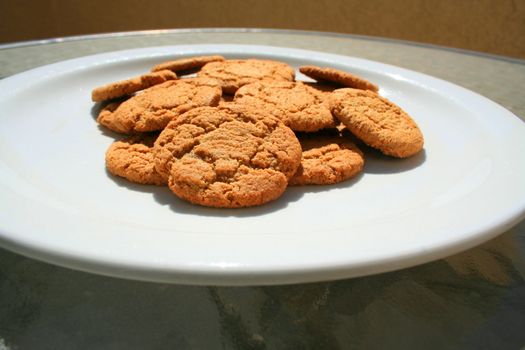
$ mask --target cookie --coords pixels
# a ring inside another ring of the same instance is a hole
[[[261,80],[293,81],[295,76],[295,72],[293,68],[286,63],[268,60],[248,59],[246,60],[228,60],[221,62],[214,62],[206,64],[197,74],[197,76],[216,79],[220,81],[224,92],[228,94],[234,94],[237,89],[244,85]]]
[[[210,62],[221,61],[225,60],[223,56],[215,55],[210,56],[201,56],[185,58],[164,62],[157,65],[152,68],[151,71],[154,72],[165,70],[169,70],[174,72],[185,71],[194,69],[199,68]]]
[[[162,70],[157,72],[145,74],[137,77],[112,83],[96,88],[92,92],[92,101],[99,102],[117,98],[132,94],[139,91],[165,82],[171,80],[177,79],[177,75],[173,72],[168,70]]]
[[[302,157],[301,164],[296,172],[289,182],[290,186],[299,185],[322,185],[335,184],[347,180],[362,171],[364,164],[364,158],[362,153],[353,143],[343,136],[335,128],[335,132],[327,133],[299,134],[298,138],[302,147]]]
[[[416,154],[423,148],[424,138],[418,126],[410,116],[398,106],[373,91],[346,88],[336,90],[331,94],[330,103],[332,112],[352,133],[366,144],[388,155],[401,158],[405,158]]]
[[[200,78],[188,78],[169,81],[145,90],[116,106],[112,103],[109,108],[104,108],[99,114],[97,121],[102,125],[114,131],[122,133],[147,132],[161,130],[175,117],[193,108],[203,106],[213,106],[218,104],[221,96],[221,89],[216,80]]]
[[[364,79],[347,72],[331,68],[323,68],[315,66],[303,66],[299,68],[300,72],[309,77],[317,81],[325,82],[329,82],[346,87],[354,88],[358,89],[369,90],[376,92],[379,90],[378,86]]]
[[[295,173],[301,161],[301,147],[292,130],[285,126],[281,121],[269,114],[251,107],[232,103],[224,103],[217,107],[202,107],[191,110],[169,123],[159,136],[154,145],[157,172],[169,177],[168,186],[178,197],[199,205],[214,207],[233,208],[260,205],[278,198],[285,191],[288,181]]]
[[[108,149],[105,156],[106,167],[111,174],[125,178],[132,182],[140,184],[165,185],[166,183],[165,179],[155,170],[155,166],[152,146],[157,135],[138,135],[130,138],[112,143]]]
[[[329,109],[327,98],[328,95],[322,92],[300,82],[264,81],[245,85],[237,91],[234,98],[234,102],[248,105],[268,112],[279,118],[294,131],[302,131],[311,132],[326,128],[335,127],[335,121]]]

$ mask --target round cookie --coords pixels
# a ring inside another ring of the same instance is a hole
[[[216,79],[221,82],[224,93],[230,94],[234,94],[237,89],[244,85],[261,80],[270,80],[293,81],[295,76],[295,72],[293,68],[286,63],[268,60],[248,59],[244,60],[228,60],[221,62],[214,62],[206,64],[197,74],[197,76]]]
[[[97,102],[113,99],[129,95],[131,95],[136,92],[165,82],[169,80],[177,79],[177,75],[173,72],[168,70],[162,70],[157,72],[145,74],[137,77],[112,83],[96,88],[92,92],[92,101]]]
[[[234,102],[248,105],[268,112],[279,118],[294,131],[301,131],[310,132],[332,127],[336,125],[334,118],[330,111],[327,99],[327,94],[300,82],[264,81],[245,85],[238,90],[235,95]]]
[[[331,94],[330,103],[332,112],[354,135],[370,146],[375,148],[388,155],[401,158],[405,158],[416,154],[423,148],[424,138],[418,126],[410,116],[398,106],[373,91],[345,88],[336,90]]]
[[[132,182],[140,184],[165,185],[167,184],[166,180],[155,170],[155,166],[152,146],[157,135],[138,135],[130,138],[112,143],[108,149],[105,156],[106,167],[111,174],[125,178]]]
[[[224,103],[217,107],[202,107],[191,110],[169,123],[159,136],[155,143],[156,168],[159,173],[169,176],[169,187],[178,197],[200,205],[215,207],[233,208],[260,205],[278,198],[285,191],[289,179],[296,171],[301,161],[301,147],[293,132],[276,118],[262,111],[246,106],[229,103]]]
[[[300,72],[309,77],[315,80],[325,82],[329,82],[337,84],[343,86],[353,88],[366,90],[370,90],[376,92],[379,90],[378,86],[364,79],[347,72],[331,68],[323,68],[315,66],[303,66],[299,68]]]
[[[323,185],[339,183],[352,177],[362,171],[364,164],[364,160],[362,152],[351,142],[346,138],[340,135],[337,131],[331,134],[323,133],[319,133],[304,135],[297,135],[302,147],[302,157],[301,164],[296,172],[289,182],[290,186],[299,185]]]
[[[210,56],[201,56],[185,58],[164,62],[155,66],[150,70],[153,72],[165,70],[168,70],[176,72],[189,70],[199,68],[210,62],[221,61],[225,60],[223,56],[215,55]]]
[[[149,88],[116,106],[112,104],[101,111],[97,119],[99,123],[114,131],[122,133],[145,132],[161,130],[175,117],[193,108],[203,106],[213,106],[218,104],[221,96],[221,88],[215,80],[202,78],[193,78],[174,80]]]

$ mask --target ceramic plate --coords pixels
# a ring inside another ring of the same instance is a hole
[[[388,271],[426,262],[470,248],[508,229],[525,217],[525,124],[507,110],[479,95],[447,82],[408,70],[361,59],[287,48],[232,45],[196,45],[149,48],[107,53],[66,61],[25,72],[0,81],[0,243],[6,248],[37,259],[77,269],[108,275],[143,280],[195,284],[241,285],[292,283],[337,279]],[[233,210],[204,208],[181,201],[166,188],[135,185],[108,175],[104,165],[104,152],[118,135],[102,130],[94,120],[99,107],[90,101],[90,92],[94,87],[142,73],[163,60],[202,54],[222,54],[231,58],[255,57],[285,61],[296,67],[305,64],[328,66],[353,72],[379,84],[381,94],[398,104],[414,117],[425,137],[425,150],[413,158],[402,160],[389,158],[370,151],[367,155],[363,175],[338,185],[289,188],[278,201],[260,207]]]

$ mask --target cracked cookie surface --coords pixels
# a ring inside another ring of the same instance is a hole
[[[111,174],[125,178],[132,182],[140,184],[166,185],[166,180],[156,171],[152,147],[157,135],[138,135],[112,143],[106,152],[105,159],[106,167]]]
[[[378,86],[374,84],[369,81],[348,72],[343,71],[331,68],[325,68],[314,66],[303,66],[299,68],[300,72],[309,77],[317,81],[324,82],[330,82],[339,85],[352,88],[366,90],[370,90],[376,92],[379,90]]]
[[[248,105],[268,112],[281,120],[294,131],[303,131],[310,132],[336,126],[335,121],[330,111],[326,93],[299,82],[264,81],[249,84],[242,87],[237,91],[234,98],[234,102]]]
[[[147,132],[161,130],[175,117],[193,108],[204,106],[213,106],[218,104],[221,96],[221,88],[215,80],[202,78],[190,78],[169,81],[152,87],[119,104],[111,104],[107,106],[99,113],[97,121],[111,130],[122,133]]]
[[[354,135],[370,146],[379,150],[384,154],[400,158],[406,158],[419,152],[423,147],[424,141],[422,133],[414,120],[404,111],[394,103],[372,91],[346,88],[335,90],[330,97],[330,106],[333,113]]]
[[[168,70],[161,70],[161,71],[145,74],[138,77],[128,79],[112,83],[96,88],[92,92],[92,101],[96,102],[100,102],[125,96],[130,95],[141,90],[163,83],[167,81],[177,79],[177,75],[173,72]]]
[[[209,56],[199,56],[184,58],[163,62],[155,66],[150,70],[153,72],[166,70],[175,71],[173,72],[185,71],[194,69],[199,68],[210,62],[223,61],[225,60],[223,56],[217,55],[213,55]]]
[[[268,60],[250,59],[244,60],[228,60],[221,62],[214,62],[206,64],[197,74],[196,76],[217,79],[221,84],[224,93],[230,94],[234,94],[237,89],[244,85],[261,80],[293,81],[295,76],[295,72],[293,68],[286,63]]]
[[[170,123],[161,133],[154,146],[157,171],[169,179],[169,187],[178,196],[193,203],[207,206],[233,208],[260,205],[280,197],[287,187],[288,181],[297,170],[301,159],[301,147],[292,130],[287,127],[278,119],[264,112],[247,106],[230,103],[224,103],[217,107],[204,107],[193,109]]]
[[[362,153],[352,142],[335,130],[334,132],[325,132],[310,134],[301,134],[297,135],[302,147],[302,157],[301,164],[296,172],[289,182],[289,185],[323,185],[339,183],[348,179],[356,175],[362,171],[364,164],[364,158]]]

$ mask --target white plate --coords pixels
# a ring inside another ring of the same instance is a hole
[[[290,283],[336,279],[388,271],[430,261],[474,246],[506,230],[523,218],[525,210],[525,124],[505,109],[481,96],[450,83],[404,69],[365,60],[302,50],[272,47],[231,45],[197,45],[138,49],[95,55],[38,68],[0,81],[0,243],[8,249],[42,260],[86,271],[135,279],[181,283],[238,285]],[[297,67],[303,64],[329,66],[354,72],[380,85],[380,93],[403,107],[419,124],[425,136],[425,151],[405,161],[368,154],[364,174],[356,179],[334,186],[290,188],[281,199],[262,207],[234,210],[204,208],[188,204],[178,199],[165,188],[135,185],[107,176],[104,165],[104,153],[116,135],[100,129],[94,119],[95,109],[89,93],[96,86],[142,73],[158,62],[175,57],[214,53],[232,57],[257,57],[285,61]]]

